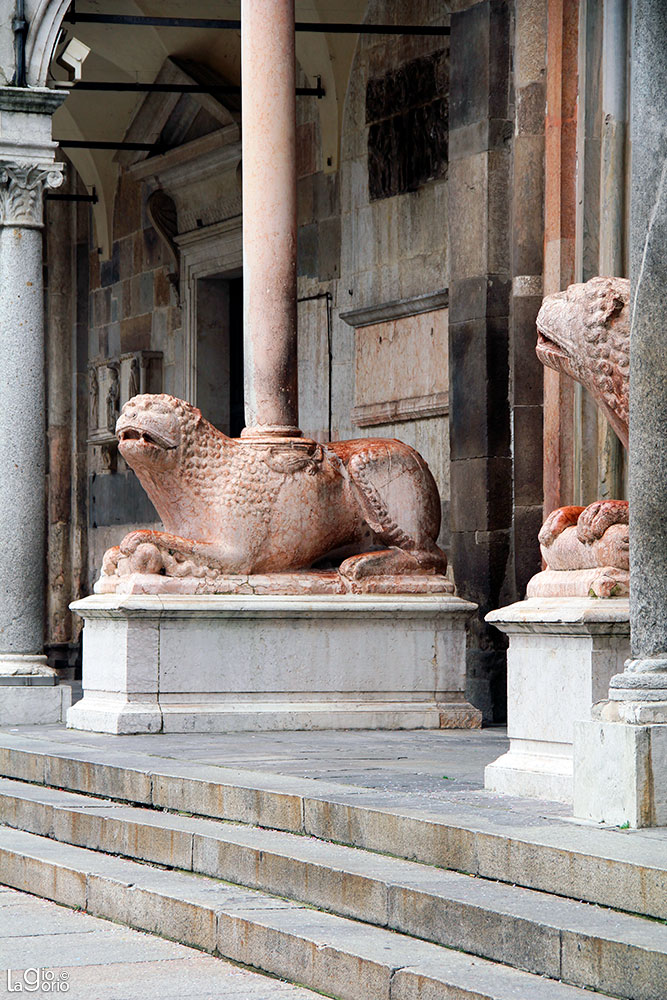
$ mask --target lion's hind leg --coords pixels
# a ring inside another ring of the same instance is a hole
[[[377,484],[373,466],[373,456],[367,452],[360,452],[351,458],[348,465],[351,480],[356,488],[361,511],[366,522],[382,544],[388,547],[384,550],[362,553],[345,560],[341,567],[341,573],[351,579],[359,579],[373,575],[438,573],[445,574],[447,567],[447,557],[432,539],[439,526],[430,523],[434,519],[432,511],[424,510],[423,515],[428,524],[420,526],[420,530],[412,531],[400,523],[401,519],[392,509]],[[424,474],[422,468],[411,468],[411,463],[399,454],[397,462],[406,461],[404,473],[411,481],[412,493],[419,494],[421,484],[413,481]],[[411,500],[418,505],[419,500],[416,494]]]
[[[393,546],[389,548],[357,554],[346,559],[340,566],[340,574],[349,579],[360,579],[378,575],[445,572],[446,568],[446,557],[438,549],[435,553],[414,552]]]
[[[444,553],[433,553],[411,552],[394,546],[383,550],[362,553],[348,558],[341,564],[339,572],[349,590],[354,593],[401,594],[453,593],[455,587],[443,574]]]

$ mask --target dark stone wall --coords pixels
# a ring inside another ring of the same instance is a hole
[[[513,507],[511,569],[514,599],[523,599],[529,579],[542,568],[537,536],[543,519],[543,400],[544,370],[535,353],[536,319],[542,300],[544,261],[545,132],[546,86],[546,5],[530,5],[521,0],[517,5],[517,20],[513,50],[515,68],[515,114],[512,156],[511,267],[513,282],[510,310],[510,333],[509,348],[513,465]]]
[[[451,17],[449,217],[451,273],[450,284],[450,410],[452,563],[459,595],[478,603],[480,610],[471,625],[467,658],[468,696],[483,712],[487,721],[502,719],[505,713],[505,638],[484,623],[483,615],[514,597],[507,575],[510,566],[513,492],[509,392],[509,335],[511,284],[510,209],[511,144],[513,131],[510,70],[511,9],[506,0],[487,0]]]

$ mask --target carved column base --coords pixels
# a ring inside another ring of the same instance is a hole
[[[256,426],[256,427],[244,427],[240,435],[244,440],[252,442],[265,442],[273,444],[283,442],[290,442],[294,439],[302,439],[303,433],[298,427],[292,426]]]
[[[66,712],[71,704],[71,686],[58,684],[57,672],[49,667],[45,656],[40,655],[0,653],[0,726],[12,726],[50,724],[64,721]]]
[[[624,671],[613,676],[610,682],[609,699],[595,706],[593,722],[577,724],[574,747],[574,816],[603,823],[636,827],[667,825],[667,789],[662,778],[667,767],[667,656],[627,659]]]
[[[620,720],[632,724],[655,723],[667,723],[667,658],[663,656],[627,660],[624,671],[611,679],[609,692],[610,710],[614,710]]]
[[[55,684],[58,673],[49,666],[45,655],[0,653],[0,678],[8,678],[24,676],[52,678]]]

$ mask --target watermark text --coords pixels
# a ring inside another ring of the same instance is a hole
[[[49,969],[30,968],[17,972],[7,970],[7,989],[9,993],[40,993],[47,994],[66,993],[70,990],[69,973],[65,971],[57,973]]]

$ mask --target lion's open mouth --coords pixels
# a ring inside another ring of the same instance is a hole
[[[124,443],[130,441],[137,442],[142,446],[154,447],[164,450],[170,450],[176,447],[176,445],[158,433],[132,427],[122,428],[118,433],[119,442]]]
[[[569,357],[565,351],[561,348],[538,326],[537,328],[538,338],[536,348],[538,356],[543,363],[552,368],[562,369],[565,363],[569,364]]]

